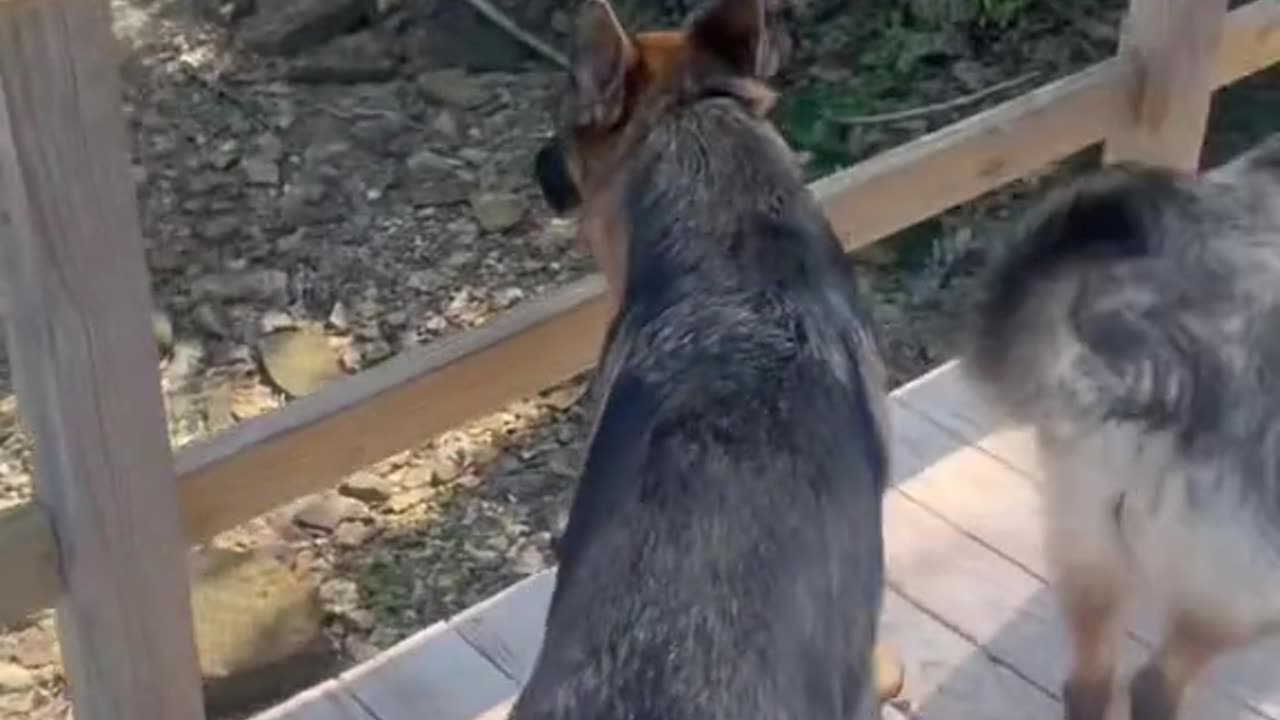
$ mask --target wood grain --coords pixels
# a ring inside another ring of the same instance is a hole
[[[55,535],[62,581],[57,606],[59,640],[79,720],[136,720],[140,718],[204,718],[185,560],[187,544],[180,521],[151,326],[151,307],[141,236],[127,159],[127,143],[106,3],[44,0],[0,5],[0,237],[11,308],[8,337],[20,410],[36,442],[36,499],[47,510]],[[19,518],[8,529],[38,531],[40,524]],[[28,577],[5,577],[5,586],[28,583]],[[42,547],[25,549],[35,557],[49,553]]]
[[[252,720],[382,720],[370,713],[356,701],[352,695],[336,681],[330,680],[300,693],[283,703],[255,716]]]
[[[515,694],[518,685],[481,655],[447,624],[438,623],[406,640],[371,661],[340,677],[340,684],[380,720],[468,720],[493,711]]]
[[[1109,135],[1106,150],[1107,162],[1130,161],[1191,172],[1198,170],[1216,77],[1228,0],[1131,0],[1120,50],[1120,59],[1130,67],[1136,80],[1131,90],[1130,106],[1134,122],[1115,126],[1117,131]]]

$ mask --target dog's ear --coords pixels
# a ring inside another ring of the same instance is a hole
[[[607,0],[586,0],[578,15],[574,46],[573,70],[575,103],[574,120],[579,127],[612,127],[622,119],[626,107],[627,78],[638,62],[637,51]]]
[[[765,0],[712,0],[705,10],[692,20],[691,38],[698,48],[727,64],[733,72],[739,75],[764,80],[776,73],[781,61],[772,45],[767,25]]]

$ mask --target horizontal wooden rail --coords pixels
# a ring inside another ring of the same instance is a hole
[[[602,280],[595,275],[521,306],[485,326],[407,353],[261,418],[250,420],[215,438],[178,451],[176,463],[182,512],[191,542],[199,542],[298,497],[331,487],[345,475],[589,368],[595,361],[605,321]],[[848,250],[856,249],[998,187],[1097,142],[1131,120],[1133,91],[1130,70],[1113,58],[821,180],[812,185]],[[53,604],[59,587],[52,536],[40,510],[27,505],[0,516],[0,577],[7,578],[0,596],[0,626]],[[1219,88],[1280,61],[1280,0],[1260,0],[1230,13],[1225,25],[1215,84]]]

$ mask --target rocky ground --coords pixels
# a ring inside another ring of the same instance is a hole
[[[529,179],[531,155],[544,135],[560,73],[459,0],[197,0],[180,10],[161,0],[114,0],[140,199],[156,298],[156,335],[164,350],[162,372],[173,443],[178,446],[219,432],[413,346],[484,323],[497,313],[588,273],[592,266],[571,242],[573,227],[547,216]],[[306,498],[224,535],[197,558],[199,636],[212,684],[268,631],[245,622],[246,589],[268,585],[291,619],[268,628],[274,645],[291,650],[304,670],[349,665],[549,564],[550,536],[567,504],[584,435],[579,383],[570,383],[422,444],[347,479],[336,491]],[[1112,52],[1119,2],[1076,3],[1077,10],[1027,10],[1006,26],[990,18],[941,30],[888,3],[867,2],[866,8],[815,19],[801,31],[803,57],[785,79],[780,121],[816,176],[928,131]],[[904,381],[951,355],[975,272],[1021,204],[1045,182],[1097,162],[1088,155],[912,229],[859,255],[853,266],[871,287],[893,380]],[[64,717],[67,705],[48,614],[0,635],[0,718]],[[1210,155],[1221,159],[1274,127],[1280,80],[1274,72],[1233,91],[1215,123]],[[30,498],[31,455],[11,397],[0,403],[0,511]],[[553,0],[505,3],[518,25],[559,46],[569,22]],[[217,714],[235,717],[285,691],[285,676],[273,676],[267,695],[245,687],[227,691]],[[947,109],[928,107],[1013,79],[1007,90]],[[924,107],[894,120],[867,116]]]

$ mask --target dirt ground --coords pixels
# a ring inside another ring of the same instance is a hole
[[[191,0],[207,18],[198,23],[165,0],[112,0],[134,150],[134,169],[154,286],[157,332],[172,441],[178,448],[281,406],[347,373],[369,368],[401,351],[472,327],[593,270],[572,242],[573,225],[550,217],[530,180],[531,156],[547,132],[560,72],[459,2],[427,0]],[[219,538],[216,545],[267,551],[319,588],[324,633],[343,666],[353,663],[549,564],[549,541],[567,506],[584,435],[579,383],[571,383],[423,443],[348,479],[340,490],[300,500]],[[1034,4],[1004,26],[990,20],[938,28],[885,1],[855,5],[801,28],[801,57],[785,78],[778,120],[816,178],[1113,53],[1122,2],[1086,0],[1065,11]],[[1048,183],[1097,164],[1096,153],[1084,153],[1060,166],[915,227],[858,255],[852,265],[869,287],[894,383],[905,381],[954,354],[975,274],[1024,204]],[[48,613],[0,635],[0,718],[65,717],[65,693]],[[1279,128],[1280,74],[1271,71],[1225,93],[1216,105],[1208,162],[1218,162]],[[0,410],[0,511],[30,499],[31,452],[10,395],[5,362]],[[521,27],[560,47],[570,20],[552,0],[504,4]],[[949,109],[930,107],[1009,82],[1006,89]],[[913,109],[905,118],[878,120],[867,116]]]

